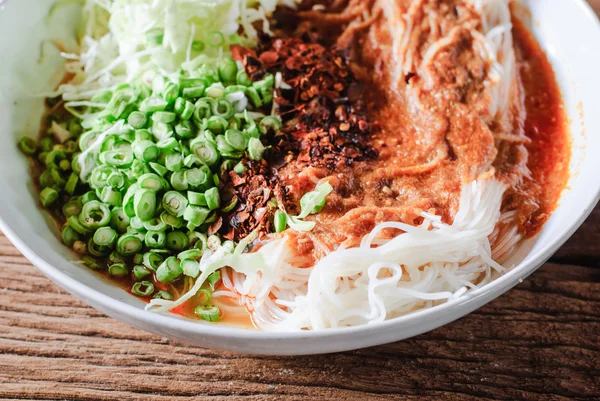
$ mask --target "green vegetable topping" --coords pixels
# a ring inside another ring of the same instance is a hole
[[[157,268],[156,274],[157,280],[163,283],[171,283],[176,279],[183,274],[183,271],[180,263],[176,257],[169,257]]]
[[[154,284],[148,281],[141,281],[143,282],[138,282],[133,285],[131,289],[131,292],[136,295],[143,297],[147,297],[151,295],[154,291]]]
[[[29,137],[21,138],[17,147],[39,167],[40,203],[63,224],[60,234],[63,243],[81,255],[83,264],[92,270],[104,270],[111,277],[127,283],[131,293],[140,297],[167,300],[182,296],[180,291],[202,275],[204,264],[216,251],[233,257],[236,244],[219,235],[222,221],[243,205],[231,181],[230,174],[242,176],[261,161],[266,148],[262,141],[277,134],[283,124],[277,116],[263,116],[272,109],[274,78],[270,73],[255,83],[233,59],[222,55],[231,43],[240,43],[239,34],[225,36],[221,32],[197,29],[189,40],[173,36],[173,27],[161,24],[135,39],[139,57],[133,54],[127,62],[144,64],[144,71],[124,79],[129,63],[109,64],[98,73],[82,72],[80,92],[52,100],[54,107],[48,117],[49,130],[39,142]],[[305,195],[301,202],[302,214],[295,219],[280,211],[274,213],[275,232],[297,227],[308,214],[319,212],[324,206],[326,194],[318,190]],[[202,304],[194,310],[200,319],[213,322],[221,319],[221,310],[211,304],[214,289],[222,277],[218,270],[208,276],[206,289],[199,290],[197,295]],[[181,57],[169,58],[151,67],[145,62],[180,45],[185,49]],[[176,60],[184,63],[174,71],[168,64]],[[91,91],[82,87],[91,83]]]
[[[207,305],[205,306],[200,306],[196,307],[194,311],[196,315],[197,315],[203,320],[213,322],[217,322],[221,319],[220,312],[219,308],[215,306]]]

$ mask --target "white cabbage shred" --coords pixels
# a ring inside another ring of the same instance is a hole
[[[267,17],[281,3],[292,7],[295,0],[86,0],[83,8],[84,18],[80,34],[80,49],[78,58],[71,54],[65,54],[68,71],[79,71],[74,82],[61,86],[55,95],[62,94],[67,101],[88,100],[94,95],[122,83],[142,78],[150,79],[153,74],[160,73],[166,76],[174,75],[181,69],[190,71],[227,53],[228,44],[239,43],[248,46],[255,46],[257,42],[257,33],[252,24],[259,23],[269,33]],[[161,45],[155,46],[148,42],[147,33],[155,31],[164,32]],[[218,32],[223,35],[224,43],[219,46],[211,46],[211,36]],[[205,48],[201,52],[192,50],[193,41],[203,42]]]

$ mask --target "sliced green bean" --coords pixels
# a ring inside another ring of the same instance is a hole
[[[279,210],[277,210],[274,215],[274,224],[275,232],[278,233],[285,231],[287,227],[287,215],[283,212]]]
[[[81,234],[86,234],[90,232],[91,230],[86,227],[80,222],[79,217],[80,216],[74,215],[73,216],[69,216],[67,219],[67,224]]]
[[[212,84],[206,89],[205,96],[210,97],[215,99],[219,99],[225,95],[225,88],[221,82],[217,82]]]
[[[224,45],[225,43],[225,38],[223,34],[221,32],[217,31],[208,31],[206,35],[207,41],[209,46],[214,47],[220,47]]]
[[[188,233],[188,235],[189,245],[192,246],[198,250],[203,251],[207,249],[207,239],[205,235],[201,233],[194,231],[192,231]]]
[[[181,251],[187,248],[189,244],[189,241],[187,235],[180,231],[172,231],[167,234],[166,239],[166,245],[168,249],[175,251]]]
[[[220,116],[211,116],[207,121],[207,128],[211,131],[216,134],[223,134],[226,130],[229,125],[229,122],[224,118]]]
[[[127,261],[126,260],[125,256],[121,255],[120,253],[116,251],[112,251],[109,255],[108,261],[109,259],[109,264],[113,264],[118,263],[126,264]]]
[[[172,126],[168,124],[160,121],[154,121],[152,125],[152,132],[156,138],[161,139],[167,138],[173,134]]]
[[[104,256],[110,252],[110,248],[96,244],[93,240],[93,238],[89,238],[87,242],[87,250],[91,256],[99,257]]]
[[[81,196],[81,203],[84,205],[90,202],[91,201],[99,201],[99,199],[94,191],[90,191]]]
[[[207,280],[212,290],[214,290],[214,289],[216,285],[221,279],[221,272],[218,270],[208,276]]]
[[[40,193],[40,200],[44,208],[47,208],[53,205],[58,199],[59,194],[58,193],[55,189],[51,188],[44,188]]]
[[[141,189],[148,189],[157,192],[163,189],[162,180],[161,182],[161,177],[156,174],[151,173],[147,173],[139,177],[137,183]]]
[[[149,165],[152,170],[157,174],[162,177],[164,177],[168,172],[167,168],[158,163],[150,162]]]
[[[127,232],[132,233],[144,233],[146,230],[144,226],[144,222],[143,222],[137,217],[132,217],[130,220],[130,225]]]
[[[254,106],[254,107],[259,108],[263,105],[263,102],[259,94],[257,89],[251,86],[251,87],[247,87],[246,94]]]
[[[139,253],[137,253],[133,256],[132,260],[135,265],[139,265],[143,263],[143,254]]]
[[[171,175],[170,182],[170,183],[173,188],[174,189],[178,191],[184,191],[188,189],[189,185],[185,177],[185,172],[181,170],[176,172],[175,172]]]
[[[197,206],[207,206],[205,195],[202,193],[195,192],[191,191],[188,191],[187,194],[189,204]]]
[[[159,249],[164,247],[166,243],[166,239],[167,237],[165,233],[160,231],[148,231],[145,235],[144,241],[146,246],[151,249]]]
[[[202,162],[209,166],[213,165],[217,163],[219,159],[219,152],[212,143],[206,142],[201,143],[197,143],[195,147],[194,145],[191,150],[195,153]]]
[[[202,257],[203,253],[203,251],[199,249],[191,249],[180,252],[177,256],[178,259],[184,261],[182,260],[189,259],[198,260]],[[189,241],[189,237],[188,235],[188,239]]]
[[[106,151],[100,154],[100,160],[107,165],[116,167],[120,168],[124,168],[129,166],[133,163],[134,159],[133,151],[124,149],[119,150]]]
[[[281,128],[282,124],[281,120],[277,117],[273,116],[266,116],[260,121],[259,126],[259,130],[262,135],[264,135],[270,132],[275,133],[279,132]]]
[[[131,113],[128,117],[128,123],[135,129],[141,129],[145,127],[146,127],[148,121],[147,117],[145,113],[139,112],[135,112]]]
[[[178,153],[171,153],[166,156],[165,161],[165,166],[169,171],[176,172],[180,171],[183,167],[183,157]]]
[[[147,281],[141,281],[143,282],[138,282],[134,283],[131,289],[131,292],[136,295],[143,297],[147,297],[151,295],[154,291],[154,286],[151,282]]]
[[[156,217],[152,219],[145,222],[143,222],[143,225],[146,230],[153,231],[164,231],[167,229],[167,225],[159,218],[161,217]]]
[[[205,306],[210,304],[212,299],[212,295],[210,291],[206,289],[200,289],[196,294],[196,296],[199,300],[199,306]]]
[[[135,267],[134,265],[133,271],[132,271],[135,278],[135,279],[140,280],[146,277],[152,273],[145,267],[140,265],[136,265]]]
[[[88,256],[83,256],[82,259],[81,259],[84,264],[84,265],[93,270],[99,270],[101,267],[92,257]]]
[[[97,245],[102,246],[111,247],[114,243],[118,236],[117,232],[110,227],[101,227],[94,233],[93,240]]]
[[[238,85],[248,86],[252,86],[252,82],[244,70],[239,70],[236,75],[236,81]]]
[[[151,252],[146,252],[143,256],[143,265],[147,268],[153,272],[155,272],[162,263],[164,259],[163,258],[160,254],[155,253]]]
[[[151,117],[152,121],[157,122],[165,123],[168,124],[174,122],[177,118],[177,114],[173,112],[162,111],[158,111],[158,112],[153,113]]]
[[[67,218],[73,216],[77,216],[81,213],[82,209],[83,206],[80,198],[72,198],[71,200],[64,204],[62,208],[62,212]]]
[[[33,138],[29,137],[22,137],[19,143],[19,146],[21,150],[25,155],[32,156],[36,154],[38,150],[37,144],[35,140]]]
[[[153,298],[156,299],[161,299],[170,300],[172,299],[172,295],[169,292],[165,291],[160,291],[154,295]]]
[[[186,260],[182,260],[181,264],[182,270],[184,275],[187,276],[194,278],[198,277],[200,270],[198,261],[191,259],[184,259]]]
[[[205,192],[205,197],[207,205],[210,210],[214,210],[219,208],[220,206],[220,197],[218,188],[214,187],[212,188],[211,188]]]
[[[233,169],[236,173],[237,174],[241,176],[242,175],[243,175],[246,170],[246,167],[243,162],[240,161],[239,163],[235,165]]]
[[[182,217],[174,216],[169,213],[165,211],[165,212],[161,213],[160,217],[163,222],[170,227],[177,229],[181,228],[183,225],[183,219]]]
[[[228,213],[233,210],[234,210],[238,203],[238,199],[239,198],[235,197],[231,199],[231,201],[226,206],[221,209],[223,213]]]
[[[163,197],[162,201],[162,205],[165,211],[174,216],[179,217],[183,216],[186,208],[188,204],[188,200],[182,195],[178,192],[174,191],[168,191]]]
[[[189,121],[180,121],[175,127],[175,132],[179,138],[188,139],[193,137],[194,133],[192,125]]]
[[[261,160],[265,149],[264,145],[263,145],[259,139],[253,137],[249,139],[248,149],[248,153],[251,159],[257,161]]]
[[[120,172],[119,171],[115,171],[108,177],[107,181],[107,185],[115,188],[120,189],[125,185],[125,179],[124,175]]]
[[[139,160],[146,162],[151,162],[157,159],[160,153],[160,151],[156,145],[152,141],[148,140],[137,140],[132,143],[132,147],[135,157]]]
[[[126,256],[131,256],[138,252],[142,249],[142,242],[138,236],[132,235],[128,235],[126,234],[121,236],[118,240],[117,244],[117,248],[118,252]]]
[[[169,257],[160,265],[156,271],[156,276],[157,280],[163,283],[170,283],[182,275],[183,271],[179,261],[174,257]]]
[[[217,71],[218,71],[219,77],[223,82],[230,85],[236,83],[237,79],[238,68],[236,62],[232,59],[229,58],[224,60],[219,63]]]
[[[88,229],[94,230],[109,224],[111,216],[110,210],[108,206],[98,201],[89,201],[83,205],[82,212],[79,217],[79,220],[82,225]]]
[[[172,82],[167,82],[164,87],[162,94],[163,97],[168,104],[172,104],[176,102],[176,101],[179,97],[179,93],[180,91],[178,85]]]
[[[237,150],[244,150],[248,147],[249,138],[240,131],[236,129],[230,129],[225,132],[225,139],[228,145]]]
[[[189,205],[191,206],[187,206],[183,215],[184,220],[196,226],[197,227],[204,223],[211,211],[208,209],[197,206],[193,206]]]
[[[115,206],[120,207],[122,204],[122,194],[118,189],[111,186],[107,186],[102,189],[101,194],[101,201],[111,206]]]
[[[58,168],[58,163],[63,160],[67,160],[67,157],[63,150],[56,149],[49,151],[46,155],[45,159],[45,163],[47,167],[51,167]]]
[[[209,178],[203,169],[196,168],[185,171],[185,176],[186,180],[190,186],[196,188],[202,186],[206,184]]]
[[[227,119],[227,120],[233,116],[234,112],[233,105],[226,99],[220,99],[213,103],[212,110],[212,114]]]
[[[126,276],[130,273],[129,272],[124,264],[120,263],[117,263],[110,266],[109,265],[108,271],[109,275],[120,278]]]
[[[79,233],[69,225],[65,225],[62,230],[61,234],[61,238],[64,244],[68,246],[68,247],[72,247],[76,241],[80,240],[80,233]]]
[[[216,235],[212,235],[208,237],[206,244],[207,247],[212,250],[216,250],[220,245],[221,247],[221,239]]]
[[[156,192],[150,189],[140,189],[135,193],[134,198],[134,207],[135,215],[142,221],[148,221],[153,217],[156,210]]]
[[[196,315],[197,315],[203,320],[213,322],[217,322],[221,320],[220,312],[219,308],[215,306],[207,305],[205,306],[200,306],[196,307],[194,311]]]
[[[150,113],[159,112],[165,110],[168,106],[168,102],[160,97],[156,96],[154,96],[144,99],[140,105],[140,111],[146,113]]]

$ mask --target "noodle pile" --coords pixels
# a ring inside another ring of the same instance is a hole
[[[310,268],[298,267],[285,237],[268,242],[258,251],[269,257],[269,274],[259,274],[250,278],[229,268],[223,282],[231,291],[216,295],[236,298],[249,309],[257,327],[268,330],[322,329],[375,323],[422,308],[430,307],[462,295],[469,290],[490,282],[493,271],[500,273],[504,270],[495,260],[504,260],[510,256],[521,238],[514,221],[514,212],[499,213],[506,185],[494,178],[494,170],[491,166],[474,181],[464,185],[458,210],[452,224],[444,224],[439,216],[423,213],[423,223],[417,227],[398,222],[381,223],[355,247],[345,249],[341,247],[329,253]],[[494,130],[496,140],[510,140],[519,137],[511,132],[510,99],[518,90],[508,0],[472,0],[472,6],[480,16],[480,31],[475,23],[470,26],[474,47],[490,64],[487,79],[489,106],[487,122],[504,128]],[[427,79],[429,66],[441,50],[452,43],[456,30],[438,37],[421,57],[410,52],[420,34],[416,29],[427,16],[422,12],[425,1],[413,0],[404,15],[393,15],[393,2],[382,1],[369,16],[361,5],[363,19],[350,24],[349,30],[373,20],[381,13],[388,19],[393,39],[393,57],[398,66],[395,79],[400,82],[406,74],[416,70],[425,80],[425,86],[435,85]],[[388,228],[402,230],[401,234],[391,239],[382,237],[381,231]],[[418,93],[413,94],[418,104]]]
[[[502,199],[508,185],[495,178],[495,169],[488,165],[463,184],[459,205],[451,224],[443,222],[441,216],[421,212],[422,223],[417,226],[392,221],[379,224],[354,247],[341,246],[331,251],[324,249],[325,256],[310,267],[306,267],[306,259],[294,253],[289,236],[275,237],[263,242],[257,252],[241,254],[245,244],[241,244],[234,255],[225,257],[217,253],[204,255],[201,264],[202,274],[189,292],[176,301],[154,300],[149,309],[157,311],[169,310],[183,303],[198,291],[209,274],[222,267],[224,290],[214,292],[214,298],[232,298],[251,313],[254,322],[260,329],[287,331],[310,329],[314,330],[376,323],[422,308],[427,308],[464,295],[467,291],[490,282],[494,272],[501,273],[505,270],[496,261],[506,260],[513,252],[521,237],[514,221],[515,212],[501,213]],[[397,2],[384,0],[365,3],[351,0],[339,14],[324,14],[312,11],[303,15],[328,20],[343,19],[352,20],[347,30],[358,31],[380,18],[386,18],[392,39],[392,59],[396,67],[391,82],[399,87],[405,87],[405,76],[415,71],[423,78],[425,88],[436,85],[430,74],[431,66],[440,52],[456,40],[457,30],[439,30],[435,16],[424,12],[425,0],[406,1],[406,12],[400,14]],[[472,38],[473,48],[489,65],[485,83],[488,108],[482,117],[494,135],[496,141],[521,141],[524,135],[514,128],[518,123],[511,112],[511,98],[520,99],[511,31],[509,0],[471,0],[465,15],[465,23]],[[422,37],[424,25],[432,37],[426,51],[415,55],[416,42]],[[387,228],[402,232],[391,239],[382,234]],[[409,91],[413,103],[419,105],[419,90]],[[341,42],[348,40],[348,31],[340,37]]]

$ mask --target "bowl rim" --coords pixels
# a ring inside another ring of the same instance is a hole
[[[194,335],[237,340],[307,340],[326,339],[353,334],[367,336],[373,332],[390,329],[422,319],[448,314],[459,305],[475,303],[489,293],[495,291],[505,292],[534,271],[547,260],[566,242],[589,216],[600,199],[600,185],[591,201],[582,210],[577,219],[572,220],[561,235],[548,242],[533,254],[527,254],[528,262],[519,264],[509,271],[486,285],[471,291],[460,297],[431,308],[420,310],[388,320],[367,325],[327,329],[316,331],[297,331],[291,332],[275,331],[271,332],[205,324],[168,315],[144,311],[137,307],[107,295],[69,276],[53,266],[28,245],[26,241],[19,237],[9,224],[0,215],[0,228],[17,249],[45,275],[58,285],[85,302],[103,306],[105,310],[110,311],[121,316],[119,319],[127,323],[140,321],[149,326],[157,326]],[[571,2],[572,6],[580,8],[584,13],[587,24],[592,24],[600,38],[600,21],[591,7],[585,0],[576,0]],[[465,311],[456,314],[455,320],[469,313]],[[369,345],[377,345],[382,343],[377,342]],[[443,324],[437,324],[433,327],[438,327]],[[351,346],[343,349],[353,349]]]

